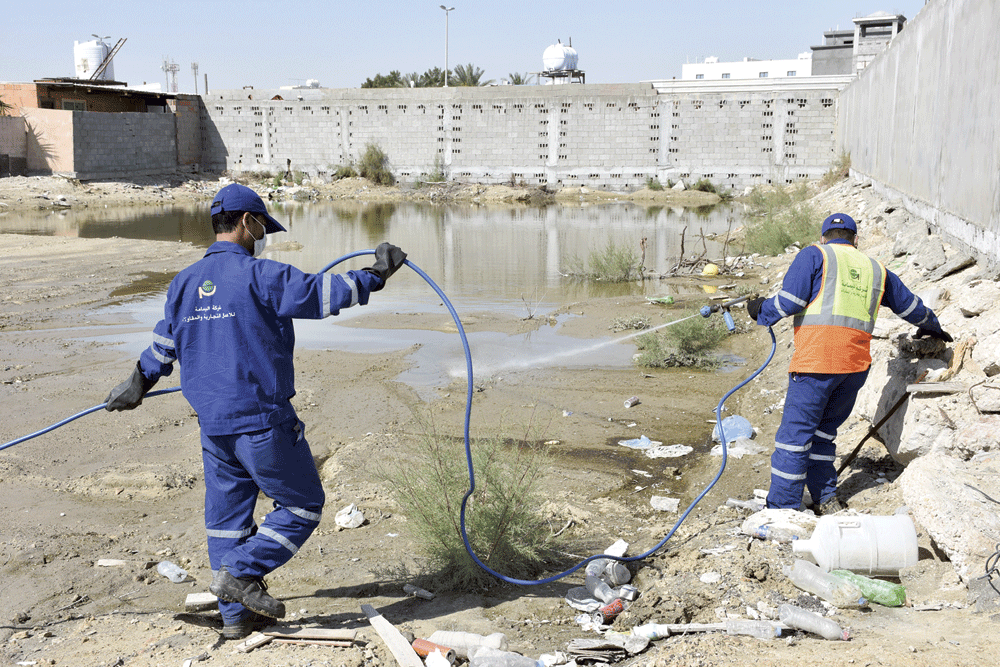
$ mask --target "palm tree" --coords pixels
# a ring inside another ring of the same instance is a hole
[[[0,116],[9,115],[13,107],[9,104],[0,99]]]
[[[450,82],[457,86],[466,86],[473,87],[490,85],[494,83],[492,79],[484,81],[481,79],[486,72],[470,63],[467,65],[459,65],[455,67],[454,73],[450,78]]]
[[[517,72],[508,74],[508,80],[511,85],[529,85],[533,83],[535,78],[535,75],[527,73],[522,74]]]
[[[445,82],[445,71],[438,67],[433,67],[421,75],[416,87],[442,87]],[[449,74],[449,79],[452,79],[454,75]]]

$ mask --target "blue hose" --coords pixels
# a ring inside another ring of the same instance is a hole
[[[403,260],[405,264],[423,278],[442,300],[453,318],[462,342],[466,361],[467,391],[463,434],[470,486],[462,500],[460,518],[461,535],[467,552],[477,565],[499,579],[508,583],[522,585],[536,585],[550,583],[569,575],[593,560],[603,558],[623,562],[632,562],[645,559],[663,547],[706,494],[711,490],[721,477],[727,464],[728,456],[722,420],[723,407],[727,399],[763,371],[773,358],[776,350],[776,340],[772,327],[767,327],[772,341],[771,352],[763,364],[752,374],[726,393],[720,401],[716,410],[717,421],[722,447],[722,460],[718,471],[713,479],[685,510],[665,537],[648,551],[632,557],[622,557],[598,554],[589,557],[563,572],[538,580],[517,579],[500,574],[482,562],[474,552],[468,538],[465,519],[467,502],[475,490],[475,479],[470,440],[470,427],[474,385],[471,352],[465,330],[455,309],[443,291],[424,271],[408,260]],[[104,403],[88,409],[41,430],[1,445],[0,450],[49,432],[81,417],[106,407]],[[375,250],[363,250],[350,253],[328,264],[319,273],[324,273],[343,261],[362,255],[374,254]],[[149,392],[145,397],[150,397],[179,391],[180,387]]]

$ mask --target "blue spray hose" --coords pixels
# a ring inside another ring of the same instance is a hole
[[[466,549],[470,556],[483,570],[508,583],[522,585],[536,585],[550,583],[573,573],[591,561],[602,558],[623,562],[632,562],[645,559],[664,546],[695,507],[720,479],[727,463],[728,455],[722,420],[723,405],[728,398],[762,372],[771,361],[776,351],[776,340],[772,327],[767,327],[772,341],[770,354],[762,365],[752,374],[726,393],[720,401],[716,411],[720,440],[723,444],[721,465],[714,478],[692,502],[663,539],[645,553],[630,557],[621,557],[598,554],[588,557],[569,569],[546,578],[535,580],[518,579],[502,575],[483,563],[475,553],[469,541],[466,526],[466,503],[475,490],[475,480],[470,441],[471,408],[473,397],[473,371],[470,347],[461,321],[451,302],[437,284],[423,271],[408,260],[404,260],[405,264],[417,273],[440,297],[452,316],[461,339],[466,360],[467,392],[463,434],[470,485],[461,503],[460,522],[461,534]],[[334,261],[320,271],[324,273],[341,262],[360,255],[375,254],[372,250],[354,252]],[[728,309],[724,314],[729,315]]]
[[[771,351],[767,359],[756,371],[725,394],[719,403],[716,412],[720,439],[723,444],[721,465],[714,478],[692,502],[663,539],[646,552],[632,557],[622,557],[598,554],[589,557],[563,572],[538,580],[517,579],[500,574],[482,562],[474,552],[468,538],[465,517],[467,502],[475,490],[475,480],[469,432],[470,428],[473,393],[473,373],[471,351],[462,323],[451,302],[440,288],[424,271],[408,260],[404,260],[405,264],[418,274],[440,297],[455,321],[462,343],[466,360],[467,390],[463,437],[470,482],[469,489],[463,498],[460,516],[460,525],[463,542],[469,555],[482,569],[505,582],[521,585],[536,585],[554,582],[576,571],[591,561],[602,558],[623,562],[632,562],[645,559],[660,549],[673,535],[694,508],[719,480],[726,467],[728,456],[722,420],[723,407],[727,399],[763,371],[773,358],[776,350],[776,340],[772,328],[768,328],[772,341]],[[106,402],[88,409],[41,430],[1,445],[1,450],[49,432],[81,417],[104,408]],[[330,263],[319,272],[324,273],[343,261],[362,255],[374,254],[374,250],[354,251]],[[150,397],[179,391],[180,387],[149,392],[145,397]]]

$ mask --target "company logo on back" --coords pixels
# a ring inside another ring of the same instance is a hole
[[[211,280],[205,280],[202,285],[198,287],[199,298],[208,297],[212,296],[216,290],[216,286],[214,284]]]

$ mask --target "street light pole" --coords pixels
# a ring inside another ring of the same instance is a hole
[[[448,87],[449,70],[448,67],[448,44],[449,16],[450,12],[456,8],[454,7],[447,7],[443,4],[439,7],[446,12],[446,45],[445,74],[444,87]]]

